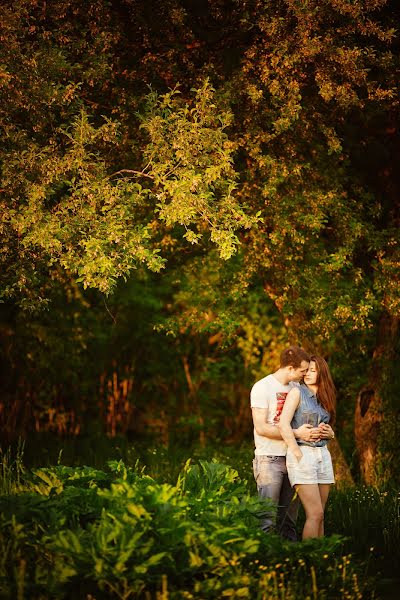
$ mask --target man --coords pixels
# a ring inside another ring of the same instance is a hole
[[[297,346],[291,346],[283,351],[280,357],[280,366],[278,370],[255,383],[251,391],[251,404],[254,427],[255,455],[253,467],[259,497],[270,499],[278,506],[276,521],[273,515],[268,515],[263,518],[261,525],[263,531],[268,532],[275,529],[285,538],[294,541],[298,540],[295,528],[298,510],[298,498],[293,499],[294,491],[289,482],[286,467],[286,453],[287,447],[279,431],[277,425],[287,395],[294,383],[301,381],[307,371],[309,364],[309,356],[303,349]],[[312,430],[312,425],[306,424],[294,430],[295,438],[307,441],[313,440],[318,433]]]

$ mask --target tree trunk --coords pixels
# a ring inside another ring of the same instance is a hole
[[[354,485],[354,481],[348,464],[345,458],[338,442],[337,438],[335,436],[334,440],[330,441],[328,447],[331,454],[334,469],[335,479],[337,487],[346,487]]]
[[[392,420],[396,424],[398,420],[395,415],[395,405],[389,397],[387,386],[396,378],[396,359],[399,329],[399,320],[384,313],[381,319],[378,335],[377,345],[372,359],[368,385],[363,388],[358,395],[355,414],[355,438],[359,457],[360,471],[364,482],[370,485],[381,483],[390,476],[388,464],[385,458],[385,453],[381,447],[384,436],[383,427]]]

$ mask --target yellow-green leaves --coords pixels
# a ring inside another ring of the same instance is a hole
[[[256,221],[244,211],[234,194],[236,186],[236,174],[233,167],[233,154],[235,147],[225,130],[232,122],[233,116],[231,112],[219,109],[216,103],[215,92],[206,80],[200,88],[193,90],[194,97],[191,103],[181,101],[178,88],[158,98],[156,94],[149,94],[147,109],[142,126],[147,131],[150,140],[144,152],[146,171],[154,180],[152,190],[155,195],[158,216],[169,228],[179,224],[186,229],[184,236],[191,244],[198,244],[205,234],[216,244],[221,258],[229,259],[235,251],[238,240],[236,233],[239,229],[251,227]]]
[[[165,262],[158,243],[153,237],[156,230],[154,225],[158,220],[170,235],[193,244],[207,243],[207,239],[216,245],[221,258],[228,259],[233,255],[239,242],[237,231],[255,224],[257,220],[247,213],[235,196],[236,176],[233,166],[234,147],[225,130],[232,121],[232,113],[218,109],[213,88],[206,82],[193,93],[193,101],[181,102],[176,89],[159,98],[154,94],[149,95],[145,114],[142,118],[142,127],[149,135],[142,150],[144,168],[110,169],[110,152],[119,145],[120,131],[118,123],[106,118],[96,127],[84,109],[42,146],[29,143],[21,158],[15,152],[6,170],[4,182],[10,196],[14,195],[15,208],[10,208],[8,224],[20,237],[20,243],[26,254],[37,253],[41,259],[60,266],[77,276],[77,281],[106,293],[110,292],[119,278],[128,276],[131,270],[142,264],[154,272],[163,269]],[[12,166],[17,166],[19,189],[15,190]]]

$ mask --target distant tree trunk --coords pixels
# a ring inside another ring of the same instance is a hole
[[[341,449],[337,438],[329,442],[329,450],[331,454],[334,470],[335,476],[335,480],[338,487],[345,487],[354,485],[354,481],[348,464]]]
[[[371,485],[382,483],[382,479],[390,476],[381,447],[381,443],[383,436],[383,428],[391,419],[396,424],[398,420],[395,415],[394,404],[391,398],[386,398],[388,387],[393,377],[398,377],[395,366],[399,333],[399,320],[384,313],[381,319],[378,335],[377,345],[372,360],[368,385],[361,390],[357,399],[355,417],[355,432],[356,444],[359,456],[360,470],[364,482]]]
[[[194,413],[197,417],[198,422],[199,426],[199,440],[200,446],[204,448],[206,444],[206,441],[204,425],[204,419],[202,414],[198,397],[198,393],[200,384],[193,381],[190,371],[189,362],[187,356],[183,356],[183,362],[184,370],[188,386],[193,409]]]

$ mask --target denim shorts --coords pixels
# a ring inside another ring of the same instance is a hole
[[[302,484],[331,484],[335,482],[331,457],[330,453],[327,446],[319,447],[314,447],[302,445],[300,447],[303,456],[299,462],[290,449],[288,449],[286,458],[288,475],[291,485]]]

